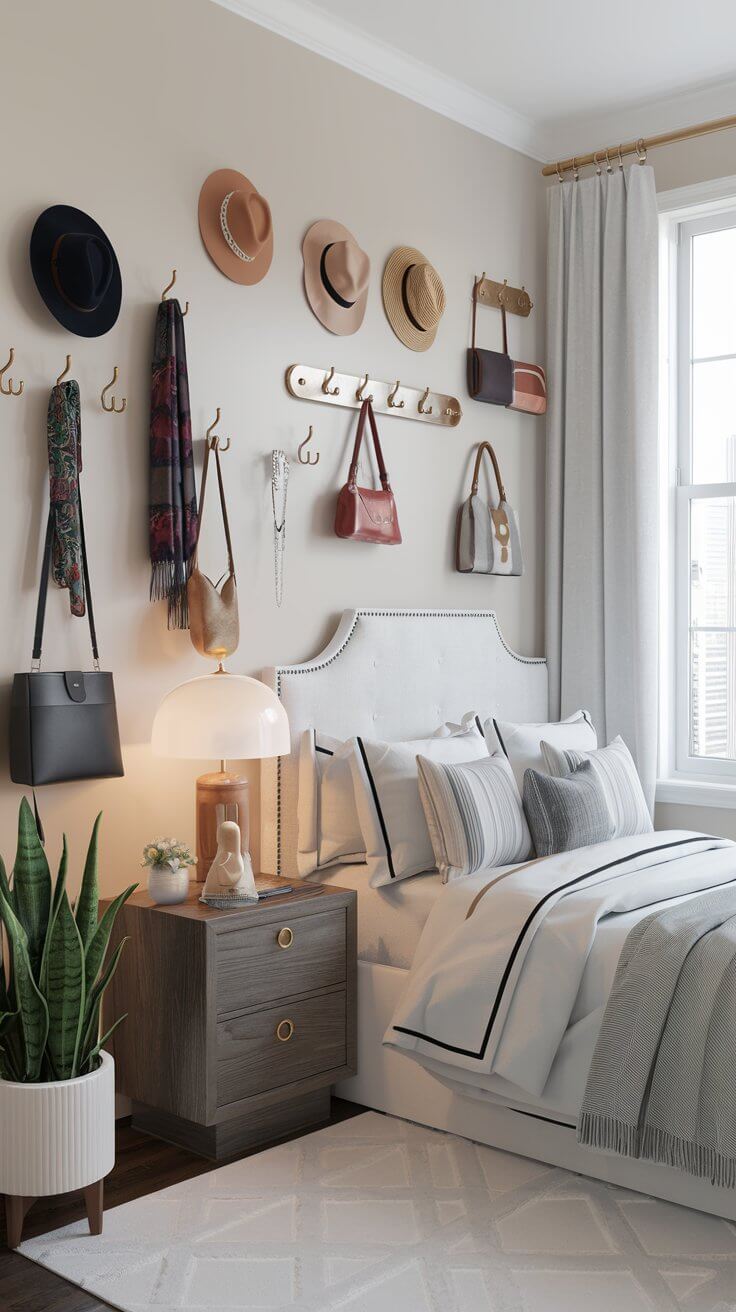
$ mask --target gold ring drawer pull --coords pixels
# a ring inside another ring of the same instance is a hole
[[[287,949],[291,947],[294,941],[294,935],[293,930],[287,926],[280,929],[277,935],[277,944],[283,949]]]
[[[286,1042],[290,1040],[293,1036],[295,1031],[295,1027],[292,1020],[287,1018],[280,1021],[276,1028],[276,1036],[279,1041]]]

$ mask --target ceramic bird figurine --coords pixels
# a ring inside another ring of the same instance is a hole
[[[209,905],[228,906],[239,903],[257,902],[258,898],[250,856],[241,852],[241,837],[239,825],[232,821],[222,821],[218,827],[217,834],[218,845],[216,855],[208,873],[201,900]]]

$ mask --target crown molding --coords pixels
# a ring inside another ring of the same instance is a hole
[[[348,22],[337,20],[306,0],[211,0],[217,4],[370,80],[540,162],[546,160],[544,137],[533,120],[478,92],[463,83],[367,34]]]

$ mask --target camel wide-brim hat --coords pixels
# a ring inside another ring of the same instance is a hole
[[[268,272],[273,257],[273,231],[271,211],[267,201],[245,175],[233,169],[218,169],[208,177],[201,188],[198,209],[199,225],[203,243],[216,266],[231,280],[244,285],[253,285],[261,281]]]
[[[384,307],[393,330],[400,340],[414,351],[424,351],[433,343],[445,308],[446,299],[442,281],[434,268],[420,251],[403,245],[392,252],[384,269],[382,288]]]
[[[303,240],[304,282],[308,301],[316,317],[330,331],[338,335],[349,335],[355,332],[363,322],[368,294],[370,274],[370,260],[353,235],[343,224],[333,220],[319,220],[310,227]]]

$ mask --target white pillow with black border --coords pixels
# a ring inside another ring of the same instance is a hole
[[[481,723],[476,714],[470,712],[459,725],[448,724],[433,737],[392,743],[356,737],[350,761],[352,771],[356,805],[365,844],[367,871],[372,887],[381,887],[435,869],[435,856],[419,793],[417,757],[421,755],[430,761],[449,764],[467,762],[489,756]]]
[[[611,743],[600,749],[581,752],[570,748],[560,749],[546,741],[541,744],[547,773],[560,778],[571,775],[585,760],[589,760],[602,785],[614,827],[612,837],[617,838],[653,832],[653,823],[634,761],[623,739],[618,735]]]
[[[335,864],[365,864],[365,847],[355,803],[350,757],[352,753],[352,741],[338,739],[308,728],[301,736],[299,760],[297,869],[302,879]]]
[[[487,719],[483,726],[490,754],[500,751],[508,758],[515,777],[520,796],[522,797],[525,771],[530,768],[543,772],[547,769],[545,764],[541,745],[543,740],[560,750],[572,750],[583,752],[597,749],[598,743],[597,734],[587,710],[580,709],[562,721],[545,723],[521,723],[502,721],[496,718]]]

